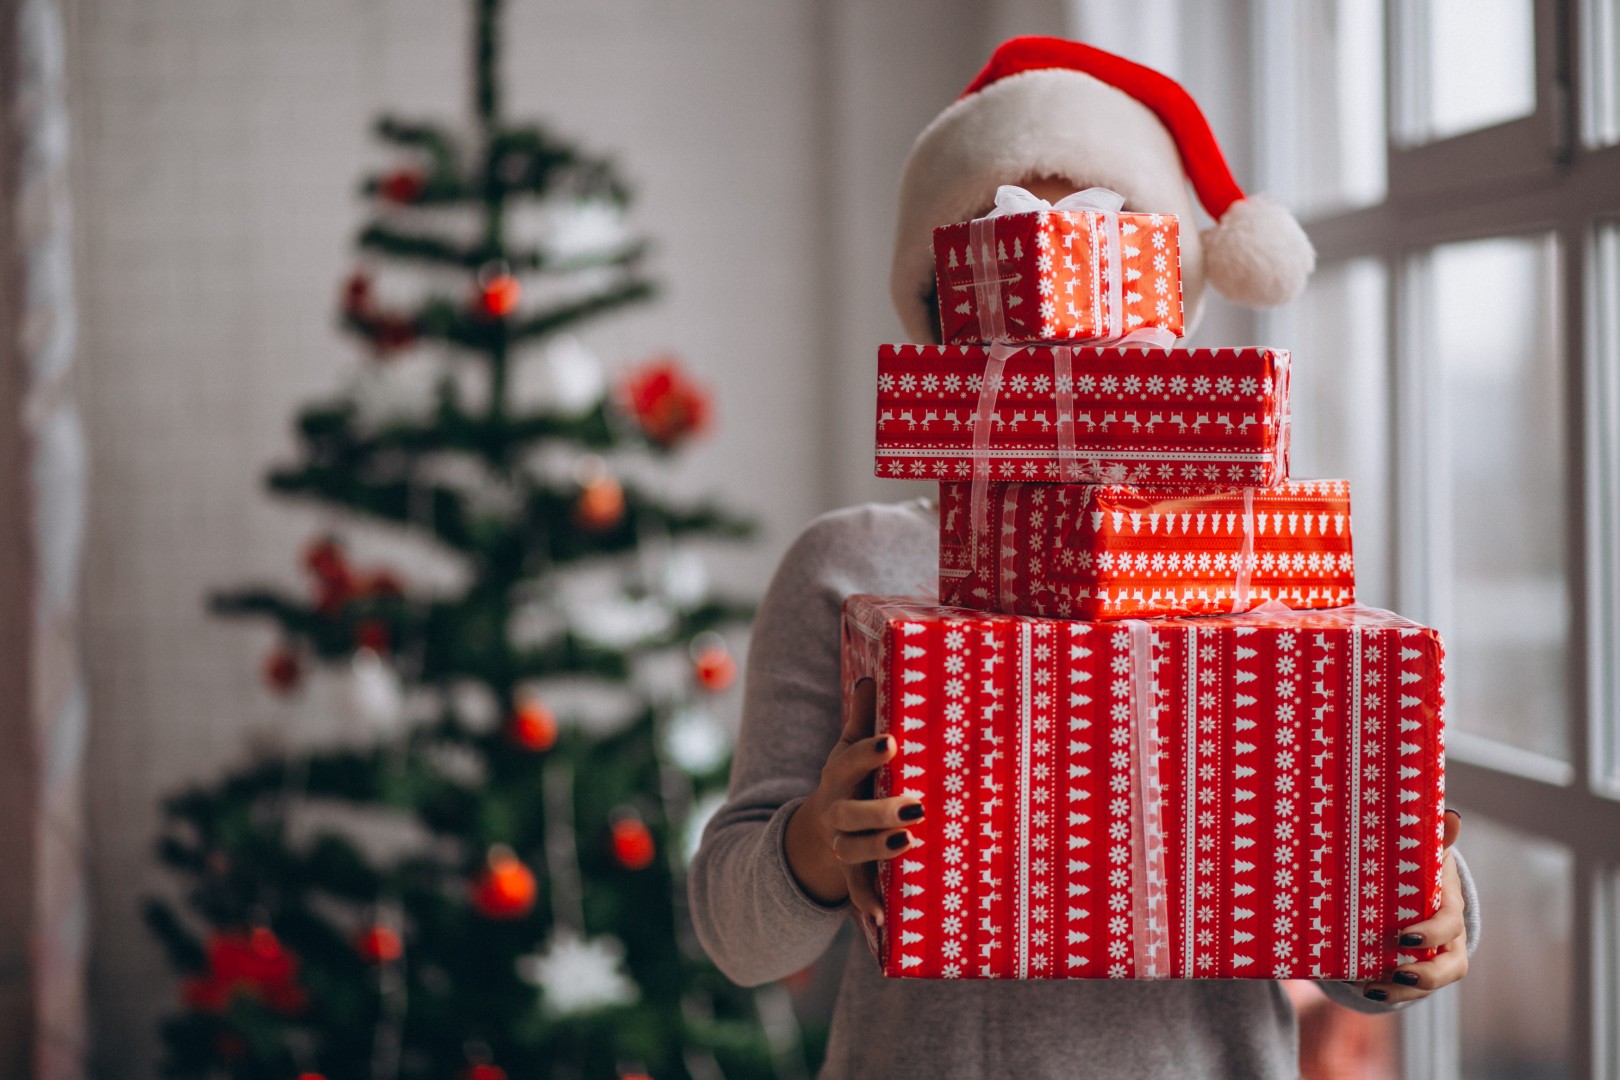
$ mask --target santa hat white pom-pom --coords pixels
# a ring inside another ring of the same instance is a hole
[[[1226,298],[1249,307],[1269,307],[1287,303],[1299,295],[1315,265],[1315,249],[1296,220],[1284,206],[1263,196],[1251,196],[1232,203],[1216,225],[1202,233],[1206,280]]]

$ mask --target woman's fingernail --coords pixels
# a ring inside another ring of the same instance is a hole
[[[1364,992],[1364,997],[1370,1000],[1381,1002],[1387,1000],[1388,996],[1387,992],[1379,988],[1370,988]]]
[[[1459,821],[1462,819],[1463,815],[1457,810],[1447,807],[1443,813],[1457,817]]]
[[[878,737],[874,744],[875,749],[879,754],[888,752],[891,744],[891,740],[888,736]]]
[[[863,677],[858,679],[854,685],[856,689],[858,689],[867,684],[872,684],[875,680],[871,677]]]
[[[915,821],[923,817],[924,813],[924,809],[921,803],[913,803],[901,807],[898,813],[899,818],[903,821]]]
[[[1416,933],[1407,933],[1400,936],[1399,940],[1399,944],[1404,947],[1414,947],[1421,946],[1424,940],[1423,935]]]
[[[1397,971],[1392,976],[1393,980],[1397,983],[1408,986],[1417,986],[1419,983],[1419,977],[1416,973],[1407,971]]]
[[[886,841],[887,847],[891,850],[897,851],[902,849],[909,845],[910,841],[909,835],[904,832],[899,832],[889,836]]]

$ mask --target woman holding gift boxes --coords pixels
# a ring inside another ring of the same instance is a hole
[[[890,949],[934,930],[884,904],[875,869],[928,862],[949,843],[989,861],[1006,839],[992,830],[963,836],[955,799],[907,793],[872,798],[873,779],[906,761],[911,737],[901,731],[874,734],[878,686],[864,678],[846,695],[840,667],[841,610],[851,594],[915,594],[941,564],[939,507],[920,501],[840,510],[815,522],[787,553],[758,614],[749,664],[744,717],[727,803],[709,825],[691,874],[693,913],[704,945],[724,972],[747,985],[782,978],[816,961],[852,912]],[[1122,192],[1127,209],[1193,221],[1189,183],[1217,224],[1201,235],[1181,229],[1179,283],[1188,326],[1195,322],[1204,284],[1252,306],[1283,303],[1299,292],[1314,263],[1310,245],[1286,210],[1238,190],[1200,112],[1179,86],[1154,72],[1085,46],[1049,39],[1017,39],[1002,46],[964,95],[923,132],[905,168],[892,286],[901,321],[915,343],[939,340],[932,230],[985,213],[999,185],[1021,183],[1034,197],[1054,202],[1091,183]],[[1144,980],[1158,968],[1135,968],[1136,978],[1038,978],[1001,986],[977,976],[993,972],[1004,893],[1031,888],[1028,878],[1002,881],[986,868],[971,905],[945,904],[942,922],[965,941],[972,923],[983,968],[950,962],[940,978],[888,978],[859,946],[846,963],[823,1077],[1297,1077],[1295,1017],[1280,983],[1262,977]],[[1381,941],[1368,929],[1361,942],[1376,955],[1415,959],[1375,973],[1350,966],[1360,980],[1321,983],[1335,1002],[1369,1013],[1392,1009],[1462,978],[1478,932],[1478,907],[1467,871],[1453,847],[1460,821],[1449,812],[1434,838],[1444,848],[1429,917],[1406,921]],[[1239,574],[1234,611],[1249,610],[1250,573],[1263,532],[1242,521],[1242,551],[1217,564]],[[1114,261],[1115,291],[1089,325],[1121,337],[1119,261]],[[1365,790],[1353,763],[1354,805],[1386,791],[1370,758]],[[1010,295],[986,293],[980,268],[958,315]],[[1375,698],[1371,675],[1394,661],[1373,647],[1354,654],[1369,661],[1366,700]],[[1276,844],[1300,843],[1279,799]],[[1275,920],[1278,958],[1295,923],[1286,911]],[[1278,760],[1295,761],[1293,737],[1278,724]],[[1003,750],[997,734],[982,730],[986,768]],[[1022,904],[1023,942],[1047,940]],[[1122,654],[1115,691],[1126,695],[1132,668]],[[1276,651],[1268,662],[1291,680],[1293,661]],[[1007,341],[1009,302],[996,333],[981,339]],[[1286,793],[1292,776],[1279,765],[1272,784]],[[941,760],[961,762],[953,734]],[[960,885],[963,875],[952,865],[942,879]],[[1051,317],[1031,338],[1053,337]],[[1363,698],[1360,677],[1340,684]],[[1196,620],[1206,628],[1245,617]],[[1265,731],[1245,735],[1252,751]],[[1133,813],[1144,803],[1130,786]],[[953,938],[939,955],[955,958]]]

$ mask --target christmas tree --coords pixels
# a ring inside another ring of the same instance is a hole
[[[342,290],[342,324],[368,351],[351,391],[299,414],[297,463],[270,472],[269,489],[326,508],[334,527],[301,553],[307,589],[245,588],[214,597],[218,613],[270,620],[281,639],[263,667],[271,691],[297,697],[323,672],[345,680],[350,715],[329,747],[260,753],[248,767],[167,800],[159,856],[183,884],[180,902],[150,901],[147,919],[182,975],[182,1000],[164,1030],[169,1075],[263,1080],[379,1078],[738,1077],[803,1075],[803,1046],[780,997],[760,1000],[731,986],[702,957],[685,917],[683,872],[692,834],[724,783],[729,742],[710,701],[736,674],[718,629],[748,617],[746,605],[711,597],[690,541],[744,537],[749,524],[712,505],[679,508],[660,495],[656,464],[707,423],[708,398],[667,358],[633,368],[612,388],[569,330],[652,297],[643,243],[624,224],[629,192],[613,166],[540,128],[504,119],[497,65],[500,0],[475,0],[475,122],[470,131],[392,118],[376,126],[394,161],[363,186],[374,215],[358,236],[361,265]],[[342,527],[391,531],[422,544],[432,583],[359,558]],[[417,284],[414,300],[386,299],[379,276],[386,266]]]

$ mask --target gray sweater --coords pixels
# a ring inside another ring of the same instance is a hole
[[[785,977],[815,962],[830,945],[849,909],[818,904],[800,888],[786,864],[782,840],[789,815],[818,782],[820,769],[840,734],[840,615],[843,598],[853,593],[932,594],[937,562],[937,519],[931,504],[919,500],[895,505],[865,505],[827,514],[812,524],[786,554],[757,615],[748,665],[743,719],[726,805],[712,818],[690,872],[692,908],[699,937],[719,968],[739,984],[756,985]],[[1277,1078],[1298,1076],[1294,1012],[1279,983],[1259,980],[1132,982],[1101,980],[1006,982],[897,980],[884,978],[858,934],[845,960],[823,1080],[914,1077],[1111,1078]],[[1336,1002],[1364,1012],[1384,1012],[1395,1007],[1368,1002],[1351,984],[1322,985]],[[1471,947],[1478,936],[1477,905],[1471,880],[1459,857]]]

